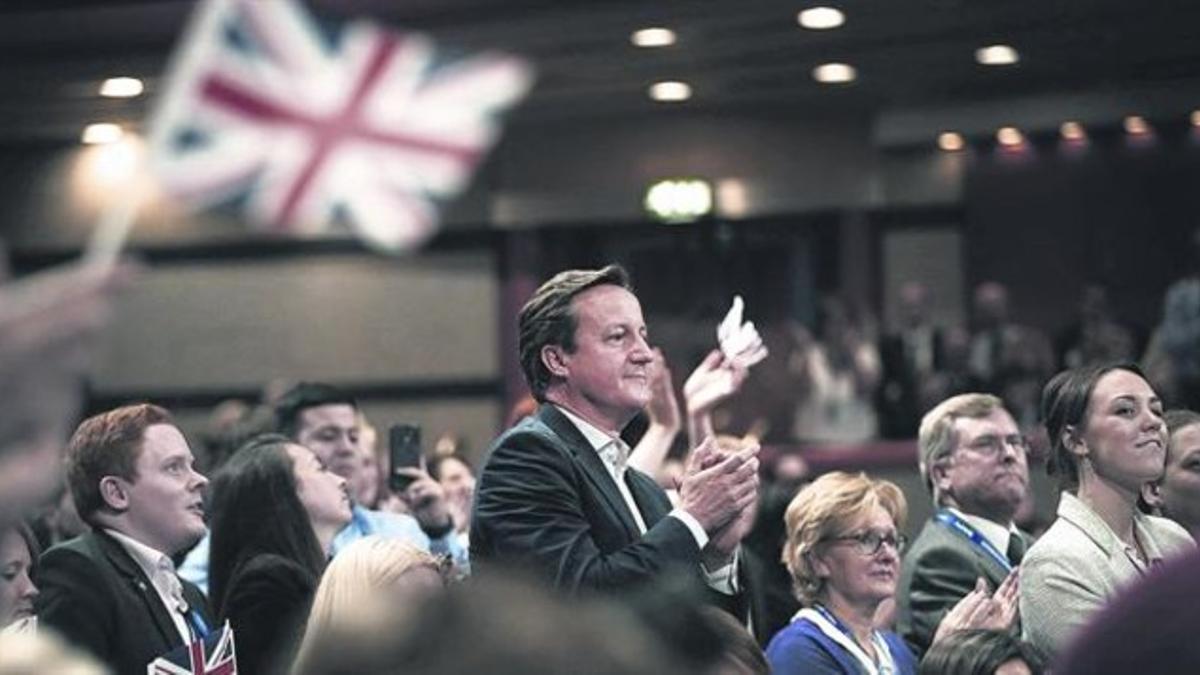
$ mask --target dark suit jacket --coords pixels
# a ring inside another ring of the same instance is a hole
[[[904,556],[897,593],[897,631],[920,657],[928,648],[938,625],[946,613],[959,601],[974,589],[977,579],[983,576],[993,591],[1009,574],[998,562],[963,538],[935,520],[930,518]]]
[[[244,675],[257,675],[289,672],[318,580],[300,565],[279,555],[263,554],[246,561],[232,574],[222,611],[234,630],[238,661],[238,672]]]
[[[642,535],[617,486],[593,448],[569,419],[551,405],[543,405],[537,412],[500,436],[491,448],[477,484],[470,536],[472,566],[480,572],[499,566],[526,571],[550,582],[555,588],[573,595],[590,590],[629,591],[675,570],[699,578],[701,551],[687,526],[679,519],[666,517],[672,508],[665,492],[647,475],[629,467],[625,480],[649,530]],[[736,614],[738,598],[712,598]]]
[[[36,602],[39,625],[55,630],[71,643],[88,651],[107,664],[119,675],[144,675],[150,661],[183,644],[169,611],[140,567],[116,540],[101,531],[93,531],[49,549],[39,559],[38,582],[41,592]],[[185,600],[202,615],[209,626],[214,626],[204,595],[193,585],[181,579]]]

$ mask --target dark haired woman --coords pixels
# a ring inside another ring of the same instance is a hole
[[[212,522],[210,595],[219,618],[230,621],[236,640],[239,671],[247,675],[288,671],[312,597],[322,572],[335,534],[352,519],[345,480],[327,471],[312,452],[282,436],[272,434],[254,438],[235,453],[213,479],[210,486]]]
[[[1151,567],[1194,546],[1186,531],[1174,522],[1140,513],[1136,505],[1142,486],[1163,474],[1166,439],[1161,400],[1135,365],[1096,365],[1065,371],[1055,376],[1044,388],[1040,409],[1053,447],[1050,470],[1058,475],[1062,494],[1055,523],[1028,551],[1021,566],[1020,611],[1025,637],[1048,661],[1122,587],[1148,573]]]

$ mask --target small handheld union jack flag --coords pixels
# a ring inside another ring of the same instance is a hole
[[[438,203],[462,191],[479,161],[498,135],[499,115],[525,95],[532,82],[532,70],[522,60],[497,53],[450,60],[421,35],[392,32],[364,20],[324,31],[292,0],[208,0],[200,5],[172,61],[164,95],[150,124],[151,167],[167,193],[199,208],[225,203],[239,204],[250,221],[266,230],[309,234],[346,224],[371,244],[390,250],[410,249],[434,233]]]
[[[199,638],[156,659],[147,666],[147,675],[236,675],[237,671],[234,636],[228,621],[221,630],[210,632],[206,638]]]

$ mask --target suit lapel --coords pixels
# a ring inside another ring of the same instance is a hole
[[[130,585],[134,593],[140,597],[166,645],[170,648],[181,645],[182,641],[168,610],[164,605],[157,592],[143,571],[119,542],[100,531],[96,531],[96,535],[103,551],[114,566]]]
[[[670,503],[668,499],[664,503],[662,490],[651,477],[633,468],[629,468],[626,473],[626,482],[642,515],[647,528],[652,527],[669,513]]]
[[[573,423],[552,405],[543,403],[538,412],[538,418],[560,438],[582,468],[585,475],[602,497],[618,520],[633,540],[640,537],[640,531],[617,486],[596,451]]]

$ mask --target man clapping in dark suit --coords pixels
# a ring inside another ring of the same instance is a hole
[[[58,632],[70,642],[91,652],[119,674],[144,674],[150,661],[208,632],[212,622],[203,596],[194,586],[177,578],[171,557],[193,546],[205,532],[201,491],[208,481],[193,469],[193,456],[187,443],[167,411],[151,404],[126,406],[86,419],[76,430],[67,449],[67,481],[80,515],[93,531],[48,550],[40,559],[38,610],[39,623]]]
[[[751,523],[758,485],[756,447],[734,454],[722,455],[710,438],[695,450],[680,485],[680,506],[673,509],[664,491],[647,475],[626,465],[629,450],[618,433],[650,401],[653,358],[641,309],[623,269],[612,265],[600,270],[574,270],[561,273],[542,285],[519,313],[519,345],[522,368],[540,409],[497,438],[479,478],[470,535],[472,564],[481,572],[500,565],[521,569],[572,595],[589,590],[626,591],[657,580],[676,568],[704,580],[720,605],[736,610],[738,594],[736,547]]]
[[[1029,539],[1014,526],[1013,519],[1028,487],[1027,444],[1017,425],[997,396],[974,393],[951,397],[934,407],[922,419],[918,438],[920,471],[939,511],[925,525],[903,558],[897,596],[897,631],[919,655],[929,648],[942,617],[984,579],[996,593],[995,621],[976,627],[1009,628],[1015,609],[1015,583],[1000,587],[1019,565]]]

